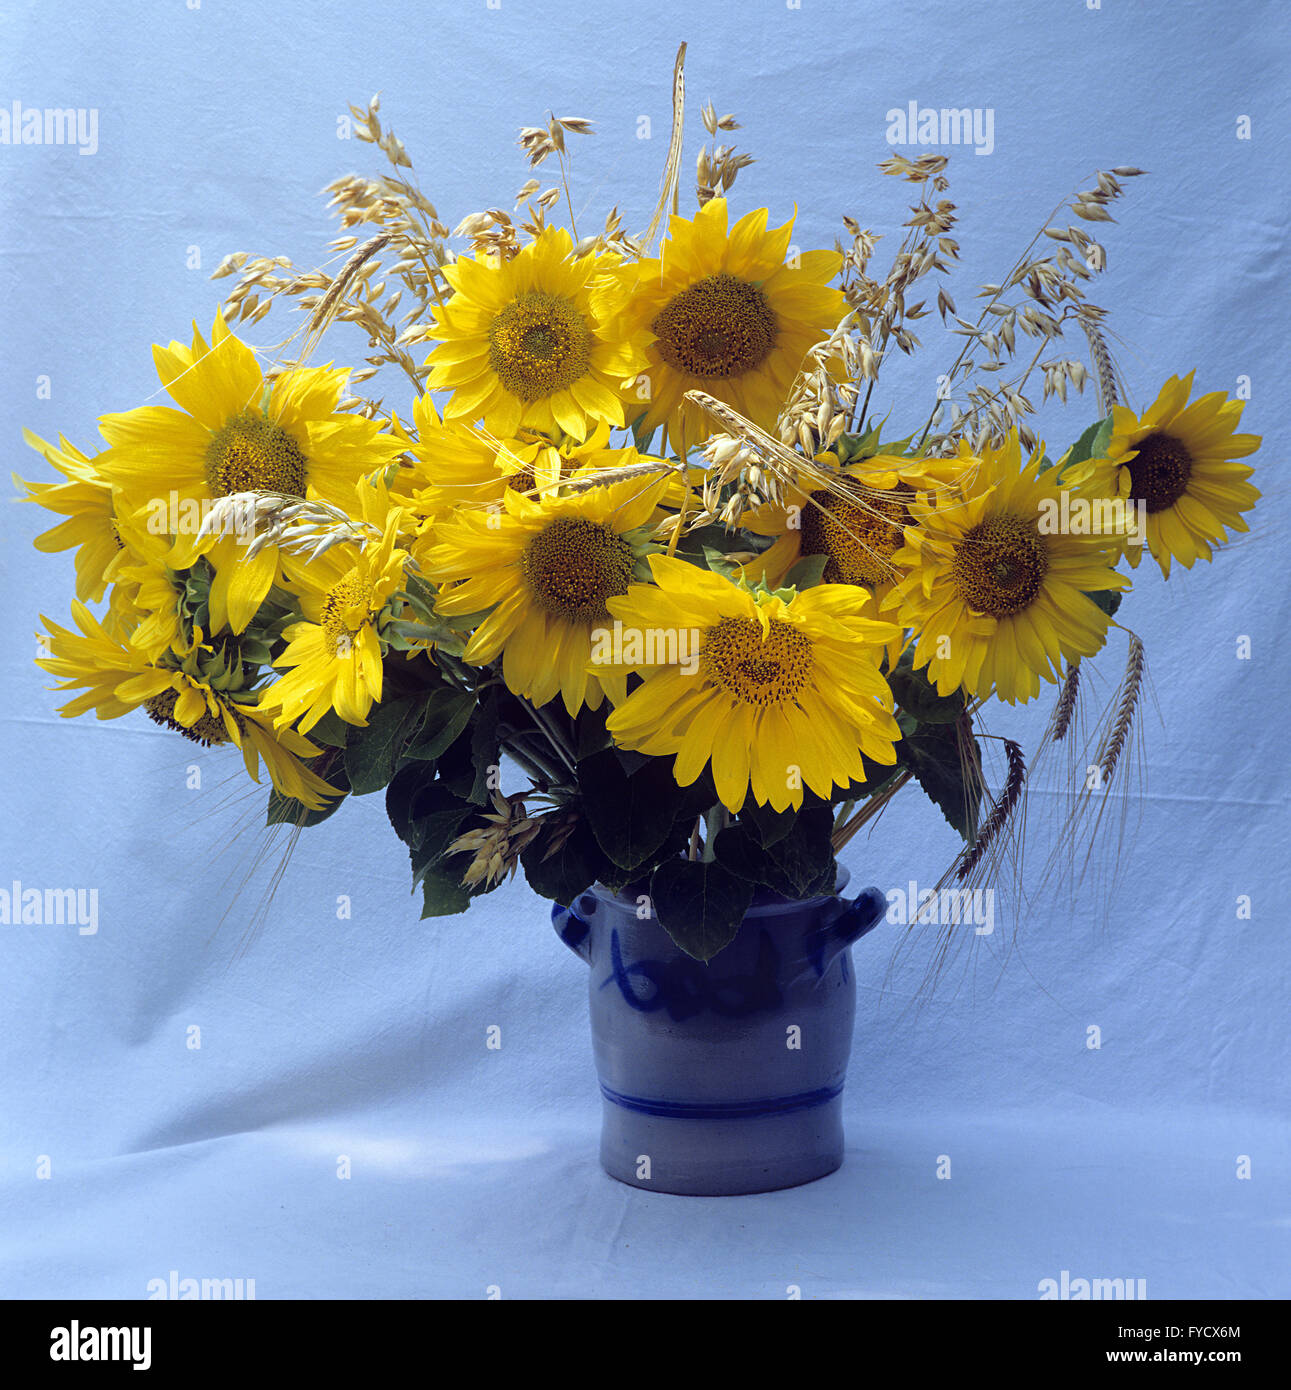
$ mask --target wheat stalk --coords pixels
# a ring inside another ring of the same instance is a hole
[[[1003,741],[1008,765],[1008,771],[1005,785],[986,822],[982,825],[972,846],[964,853],[955,875],[961,882],[967,879],[1008,823],[1021,796],[1026,776],[1026,762],[1021,745],[1005,737]]]
[[[577,493],[650,474],[679,471],[683,466],[680,460],[658,459],[620,467],[600,469],[587,475],[562,479],[559,485],[562,490]]]
[[[1099,747],[1097,761],[1105,786],[1110,784],[1134,720],[1145,667],[1145,649],[1138,636],[1130,632],[1126,668],[1119,692],[1115,716]]]
[[[639,240],[644,250],[648,252],[668,212],[677,210],[684,127],[685,92],[684,65],[686,45],[683,41],[677,52],[674,66],[673,87],[673,123],[658,203],[648,226]]]
[[[304,342],[299,360],[304,361],[309,357],[331,321],[337,307],[360,267],[386,247],[394,238],[394,233],[386,232],[372,238],[358,249],[345,263],[313,311],[307,326]]]
[[[1101,410],[1105,417],[1119,401],[1115,372],[1108,347],[1100,329],[1090,316],[1081,315],[1078,320],[1089,342],[1091,360],[1097,377]]]
[[[1070,662],[1052,714],[1050,726],[1050,739],[1055,742],[1062,741],[1069,731],[1075,711],[1080,681],[1080,664],[1078,659]]]

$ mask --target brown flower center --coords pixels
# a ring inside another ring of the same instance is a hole
[[[308,471],[307,459],[296,441],[284,428],[270,420],[260,410],[246,410],[228,420],[211,438],[205,454],[205,472],[212,495],[218,497],[245,491],[269,491],[304,497]]]
[[[578,516],[557,517],[530,540],[521,556],[521,570],[535,602],[551,614],[577,624],[608,621],[607,599],[627,592],[634,564],[634,554],[630,545],[608,525]]]
[[[774,705],[793,700],[807,683],[813,666],[812,642],[797,627],[778,619],[771,619],[766,637],[756,618],[723,618],[704,633],[700,656],[703,673],[726,692],[742,702],[760,706]]]
[[[725,378],[739,376],[759,366],[775,347],[779,321],[760,287],[724,273],[702,278],[672,298],[651,323],[663,361],[673,369],[699,378]]]
[[[526,403],[543,398],[570,386],[588,372],[591,334],[577,305],[567,297],[538,290],[522,291],[494,317],[489,329],[490,365],[506,390]]]
[[[370,580],[362,575],[356,567],[352,569],[328,590],[323,603],[320,624],[330,641],[338,657],[348,656],[352,645],[353,636],[371,621],[371,605],[373,586]]]
[[[906,499],[914,493],[905,484],[878,498],[871,489],[862,497],[861,486],[852,479],[840,479],[841,485],[855,497],[855,501],[824,489],[811,493],[801,518],[801,555],[824,555],[829,557],[823,573],[824,582],[873,585],[892,579],[891,557],[903,544],[904,528],[910,518]]]
[[[178,732],[187,738],[203,746],[224,744],[231,741],[223,719],[207,710],[191,727],[178,722],[173,716],[179,693],[172,688],[144,701],[143,708],[150,718],[158,724]],[[228,706],[239,731],[245,730],[245,723],[235,710]]]
[[[999,618],[1014,615],[1029,606],[1040,591],[1048,566],[1048,558],[1034,521],[1017,516],[1003,515],[982,522],[968,531],[955,547],[951,572],[961,599],[971,608]]]
[[[1138,443],[1136,456],[1125,465],[1130,473],[1130,499],[1144,501],[1149,515],[1168,509],[1186,492],[1193,465],[1192,455],[1184,444],[1172,436],[1154,431]]]

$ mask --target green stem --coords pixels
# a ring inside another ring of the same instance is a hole
[[[572,746],[552,718],[543,710],[523,698],[519,701],[530,715],[540,732],[544,735],[570,775],[577,777],[576,759]]]
[[[713,862],[715,858],[715,840],[718,833],[730,823],[729,813],[724,805],[719,804],[711,808],[705,815],[705,841],[701,862]]]
[[[518,742],[520,735],[517,734],[502,741],[502,746],[532,780],[545,782],[553,786],[560,786],[564,784],[568,774],[563,767],[555,766],[532,748],[522,749]]]

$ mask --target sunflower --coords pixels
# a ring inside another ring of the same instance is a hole
[[[568,435],[558,443],[546,436],[523,428],[516,439],[498,439],[481,429],[455,421],[441,422],[429,395],[419,398],[414,407],[418,438],[408,444],[414,463],[399,472],[394,485],[419,521],[419,531],[462,508],[499,508],[506,491],[517,491],[529,496],[540,495],[570,477],[642,463],[642,456],[633,447],[609,448],[610,426],[600,421],[583,442]]]
[[[307,560],[284,554],[285,584],[297,596],[304,617],[283,631],[288,647],[273,664],[289,670],[261,693],[261,709],[272,714],[278,729],[296,722],[305,734],[330,710],[350,724],[366,726],[369,711],[381,698],[383,684],[381,627],[383,612],[402,584],[409,553],[396,544],[407,519],[402,507],[392,506],[384,485],[364,483],[357,490],[360,517],[381,532],[362,548],[349,544],[336,545]]]
[[[716,428],[698,406],[683,400],[685,392],[697,388],[727,403],[761,427],[772,428],[807,351],[826,337],[848,310],[842,293],[826,284],[840,269],[841,257],[831,250],[806,251],[786,265],[793,220],[774,230],[767,230],[767,208],[749,212],[728,231],[726,199],[713,197],[690,221],[674,214],[659,258],[641,262],[639,282],[627,310],[629,327],[647,332],[649,406],[637,431],[651,431],[665,423],[669,440],[675,450],[700,444]]]
[[[435,528],[435,544],[418,557],[425,575],[442,586],[436,610],[449,617],[484,614],[465,648],[464,660],[482,666],[501,654],[503,679],[510,690],[541,707],[560,693],[571,716],[583,706],[598,709],[606,693],[613,702],[625,695],[626,672],[592,673],[588,668],[594,631],[609,623],[608,600],[625,593],[650,544],[650,531],[669,477],[639,477],[531,499],[513,490],[504,495],[502,513],[464,512]]]
[[[802,806],[804,784],[821,797],[866,777],[862,755],[880,764],[893,765],[901,732],[893,716],[893,696],[877,665],[884,646],[898,633],[890,623],[878,620],[869,594],[851,586],[822,584],[801,592],[753,589],[674,558],[655,554],[650,561],[654,585],[634,585],[624,597],[610,599],[607,606],[624,633],[674,634],[675,664],[632,664],[646,679],[610,715],[606,726],[618,746],[651,755],[675,755],[674,776],[680,786],[692,785],[709,762],[721,804],[738,813],[750,790],[756,803],[781,811]]]
[[[43,617],[47,633],[43,642],[51,654],[35,664],[61,678],[58,690],[84,688],[84,692],[59,709],[63,717],[73,717],[93,709],[99,719],[112,719],[142,707],[152,720],[203,746],[231,744],[240,750],[251,779],[260,782],[259,765],[262,758],[275,789],[313,809],[321,809],[329,798],[341,795],[301,761],[318,756],[322,750],[292,730],[275,731],[266,716],[255,707],[255,694],[239,687],[240,665],[204,643],[199,629],[192,652],[180,662],[152,660],[144,651],[109,630],[79,601],[73,601],[72,610],[80,635]]]
[[[1116,535],[1062,534],[1041,523],[1060,513],[1060,486],[1039,474],[1045,459],[1041,448],[1023,468],[1016,432],[1000,449],[987,449],[975,460],[964,443],[959,452],[968,469],[960,498],[938,505],[920,496],[909,504],[914,522],[892,561],[905,572],[880,605],[917,634],[913,667],[926,670],[942,695],[961,687],[983,699],[993,691],[1009,704],[1036,696],[1041,679],[1060,680],[1062,661],[1094,655],[1104,643],[1110,616],[1086,594],[1126,588],[1129,581],[1112,568],[1121,540]]]
[[[75,547],[76,598],[95,602],[102,598],[115,569],[122,548],[116,529],[112,488],[99,474],[95,462],[61,436],[57,447],[24,428],[23,439],[69,481],[61,483],[30,482],[14,476],[15,482],[28,490],[27,500],[69,518],[34,539],[34,546],[43,552],[53,552]]]
[[[621,384],[634,378],[644,364],[640,344],[624,331],[621,310],[633,273],[615,254],[591,252],[575,257],[569,232],[549,226],[508,261],[485,253],[459,259],[443,271],[454,292],[445,305],[434,310],[436,346],[429,356],[429,390],[453,392],[444,412],[447,420],[482,421],[486,429],[505,440],[525,426],[553,435],[560,430],[582,440],[598,421],[618,427],[624,423]]]
[[[1170,377],[1151,406],[1141,417],[1123,406],[1112,407],[1112,432],[1104,458],[1090,459],[1067,470],[1064,480],[1086,497],[1121,498],[1146,512],[1146,544],[1168,579],[1172,558],[1188,569],[1199,559],[1211,560],[1213,544],[1228,540],[1228,532],[1249,530],[1240,513],[1251,509],[1261,494],[1249,481],[1253,468],[1233,461],[1254,453],[1262,441],[1259,435],[1237,433],[1244,403],[1215,392],[1188,403],[1195,371],[1184,378]],[[1126,545],[1126,558],[1136,567],[1141,555],[1141,544]]]
[[[243,538],[231,533],[199,540],[197,532],[213,500],[242,491],[269,491],[344,504],[358,478],[389,463],[401,450],[401,442],[372,421],[335,410],[347,372],[326,367],[293,369],[266,384],[253,351],[230,333],[221,315],[216,316],[209,347],[195,324],[191,349],[177,342],[153,349],[160,380],[180,409],[150,406],[103,417],[99,425],[111,446],[98,461],[102,477],[118,488],[124,509],[144,513],[149,528],[174,538],[171,567],[186,569],[200,550],[206,549],[216,572],[209,603],[213,627],[242,631],[279,575],[278,550],[266,546],[248,560]]]
[[[913,458],[880,454],[838,466],[836,455],[828,452],[816,456],[814,468],[802,468],[797,483],[785,488],[783,502],[766,504],[744,515],[741,524],[754,534],[775,537],[774,543],[743,570],[747,577],[777,588],[801,558],[825,556],[823,582],[864,585],[881,595],[899,575],[891,558],[903,544],[904,528],[911,522],[910,503],[918,492],[941,498],[976,462],[952,458]]]
[[[193,649],[193,633],[186,632],[182,607],[187,591],[188,572],[176,572],[167,565],[172,546],[168,537],[149,530],[141,514],[123,519],[116,525],[122,548],[109,603],[119,631],[129,629],[131,646],[143,651],[154,662],[170,651],[181,657]]]

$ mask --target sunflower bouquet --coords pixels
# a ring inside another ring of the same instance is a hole
[[[1245,462],[1260,440],[1238,430],[1243,405],[1174,375],[1142,414],[1129,409],[1088,284],[1105,262],[1093,232],[1138,169],[1113,169],[1058,208],[973,316],[959,314],[946,281],[959,254],[943,156],[890,157],[879,168],[917,191],[887,272],[871,270],[879,238],[849,216],[834,248],[801,250],[765,208],[736,214],[729,195],[749,156],[722,142],[739,123],[705,106],[693,210],[681,210],[683,107],[679,58],[672,138],[654,219],[631,235],[614,209],[597,232],[579,235],[569,191],[571,145],[590,122],[557,116],[519,136],[531,167],[559,164],[557,187],[529,178],[514,205],[468,216],[451,232],[415,181],[403,143],[381,123],[378,100],[351,110],[357,135],[384,154],[389,173],[341,179],[329,189],[341,223],[336,274],[237,252],[215,274],[237,280],[209,333],[153,350],[169,403],[104,415],[95,452],[27,437],[64,480],[24,484],[32,501],[67,518],[35,544],[77,551],[73,628],[46,619],[39,664],[75,695],[61,713],[113,718],[135,711],[201,745],[235,745],[253,779],[268,771],[270,824],[314,825],[351,798],[382,791],[428,915],[458,912],[521,867],[536,893],[566,904],[595,882],[637,895],[684,951],[706,960],[731,941],[757,889],[797,900],[834,891],[837,852],[910,782],[923,788],[964,841],[943,882],[982,875],[1015,829],[1030,769],[1019,741],[984,732],[982,707],[1056,693],[1045,745],[1070,737],[1083,667],[1102,650],[1144,548],[1164,574],[1209,558],[1258,499]],[[937,314],[964,342],[935,400],[876,414],[874,392],[885,360],[916,351],[934,279]],[[1105,799],[1139,701],[1145,650],[1129,632],[1127,667],[1071,795]],[[1046,400],[1096,387],[1098,415],[1066,450],[1050,454],[1030,428],[1036,379]],[[281,301],[304,312],[300,349],[255,350],[244,334]],[[307,364],[325,330],[346,321],[369,339],[357,371]],[[399,374],[410,387],[400,413],[367,385]]]

